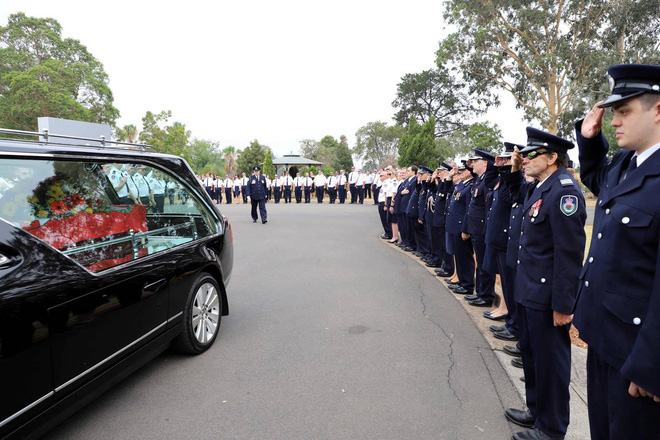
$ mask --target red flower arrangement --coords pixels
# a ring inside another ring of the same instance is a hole
[[[78,182],[61,172],[56,172],[55,175],[48,178],[39,183],[34,190],[32,195],[27,198],[31,206],[32,215],[38,218],[63,218],[75,215],[80,212],[85,212],[90,214],[99,213],[105,213],[109,212],[109,208],[99,198],[91,197],[90,191]]]

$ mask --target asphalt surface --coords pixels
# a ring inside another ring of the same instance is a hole
[[[268,204],[268,224],[252,223],[248,205],[223,205],[221,210],[232,222],[235,248],[235,266],[228,292],[230,315],[223,318],[219,338],[208,352],[194,357],[165,352],[49,433],[47,439],[498,439],[507,439],[520,428],[507,422],[502,414],[507,407],[523,408],[521,398],[495,354],[463,307],[427,269],[379,239],[382,228],[374,205],[280,204]]]

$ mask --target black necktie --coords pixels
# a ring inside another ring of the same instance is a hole
[[[633,154],[633,155],[627,167],[622,175],[620,182],[621,181],[625,180],[628,175],[634,170],[637,168],[637,155]]]

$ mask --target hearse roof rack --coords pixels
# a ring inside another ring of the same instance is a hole
[[[38,136],[40,144],[45,144],[57,146],[63,144],[50,141],[51,138],[88,141],[89,143],[83,145],[79,144],[66,144],[67,146],[88,147],[96,147],[122,149],[131,150],[144,151],[148,148],[154,147],[145,143],[135,144],[137,143],[122,142],[114,140],[108,140],[102,135],[98,138],[93,138],[56,134],[49,133],[48,129],[44,129],[42,133],[29,131],[8,129],[0,128],[0,133],[5,134],[27,136]],[[0,140],[26,142],[33,142],[26,139],[0,137]]]

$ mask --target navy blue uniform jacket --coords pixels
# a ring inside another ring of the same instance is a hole
[[[259,176],[253,175],[249,176],[248,184],[246,190],[246,196],[254,200],[262,200],[266,199],[266,195],[267,193],[265,176],[260,174]]]
[[[472,235],[485,235],[486,201],[488,193],[492,190],[495,185],[498,174],[497,168],[489,161],[487,169],[481,176],[476,177],[472,186],[472,192],[468,208],[467,223],[467,228],[466,232]]]
[[[396,195],[394,208],[395,214],[406,214],[408,204],[412,191],[411,187],[411,183],[407,177],[398,186]],[[410,192],[407,194],[402,194],[402,190],[408,189]],[[416,182],[416,180],[413,176],[412,182]]]
[[[419,193],[421,190],[421,184],[417,183],[417,181],[413,180],[409,189],[413,192],[410,196],[406,210],[406,216],[413,218],[419,218]]]
[[[618,152],[609,165],[606,156],[608,145],[602,135],[592,139],[586,139],[581,136],[581,122],[577,123],[577,131],[582,181],[598,198],[595,214],[591,247],[582,273],[574,321],[583,339],[609,364],[620,370],[622,375],[656,396],[660,393],[660,151],[656,151],[622,181],[618,183],[623,165],[633,153],[628,151]]]
[[[564,167],[560,167],[545,180],[539,189],[536,182],[524,182],[521,171],[503,175],[512,194],[523,190],[526,194],[523,210],[522,227],[518,255],[515,291],[515,300],[528,308],[541,311],[555,311],[565,314],[573,314],[579,277],[583,259],[586,240],[584,226],[586,219],[586,209],[584,199],[578,184]],[[563,211],[570,211],[569,216]]]
[[[449,201],[446,225],[446,231],[453,235],[460,236],[463,232],[467,233],[466,221],[467,217],[467,207],[469,204],[471,193],[472,183],[475,179],[469,179],[471,180],[461,182],[457,184],[453,193]]]

